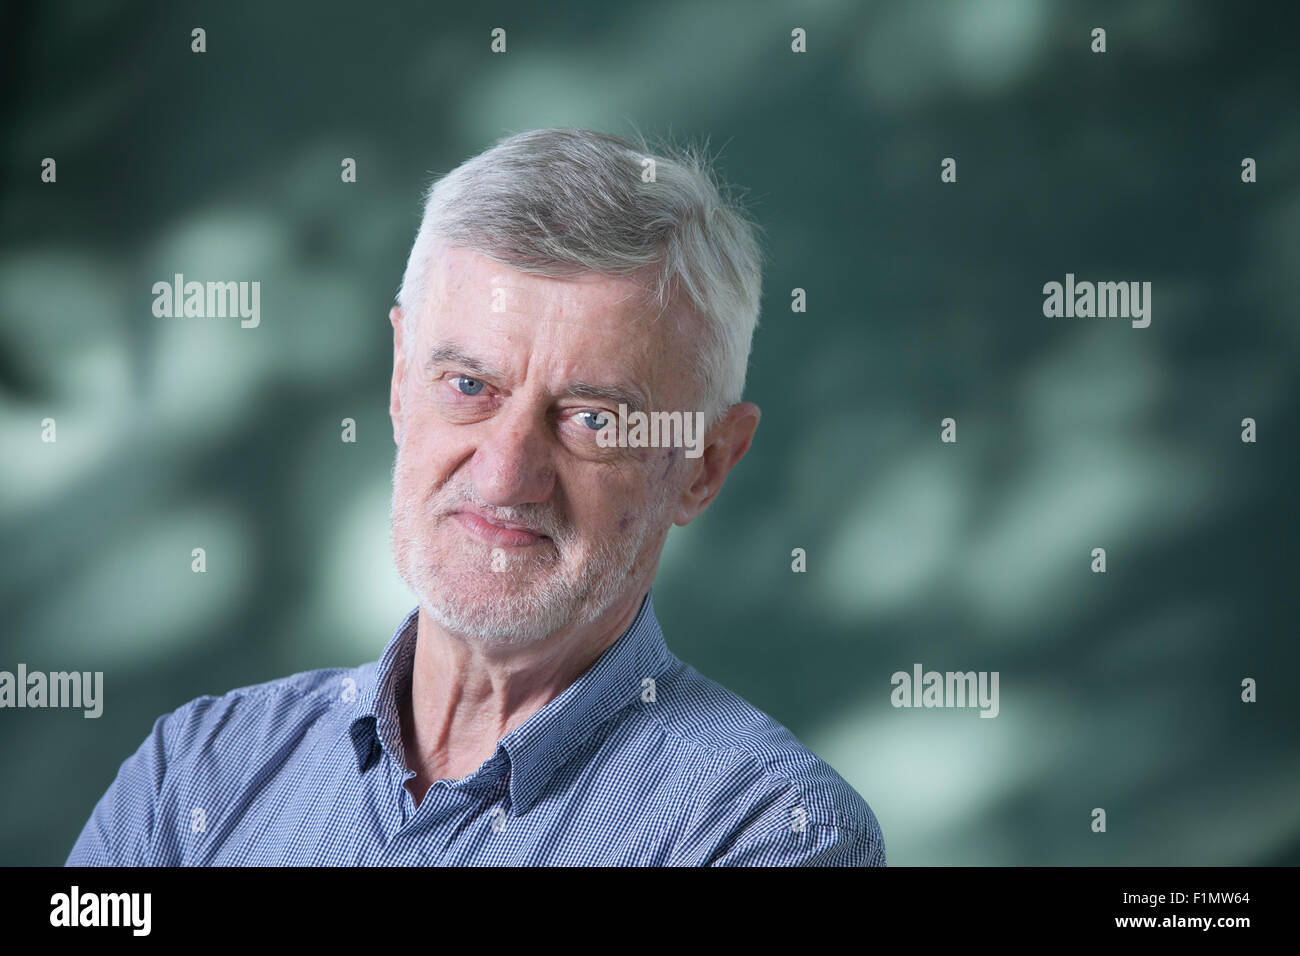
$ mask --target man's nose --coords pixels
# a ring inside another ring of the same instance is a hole
[[[476,489],[486,504],[502,507],[545,501],[551,496],[555,480],[552,443],[546,413],[521,402],[517,407],[503,409],[482,425],[483,435],[472,460],[472,475]]]

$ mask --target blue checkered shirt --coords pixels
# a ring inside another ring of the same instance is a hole
[[[779,723],[673,656],[664,642],[648,591],[633,623],[577,681],[500,740],[494,754],[468,777],[435,781],[418,807],[403,783],[415,775],[404,764],[397,700],[409,691],[419,609],[407,616],[378,660],[352,669],[317,670],[192,701],[158,719],[138,750],[124,761],[71,850],[67,865],[783,865],[858,866],[886,864],[879,823],[863,798]]]

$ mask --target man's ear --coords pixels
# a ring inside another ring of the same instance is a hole
[[[752,402],[742,402],[731,406],[726,415],[709,430],[701,457],[690,460],[696,470],[690,485],[679,500],[674,519],[676,525],[685,526],[704,510],[721,489],[726,477],[748,450],[761,416],[760,408]]]
[[[400,445],[402,432],[402,406],[401,402],[406,371],[406,350],[404,340],[404,325],[402,309],[395,305],[390,311],[390,319],[394,332],[393,371],[390,392],[390,416],[392,420],[395,443]]]

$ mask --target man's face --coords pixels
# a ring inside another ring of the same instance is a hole
[[[632,280],[586,274],[569,280],[523,274],[472,251],[442,245],[435,255],[412,342],[404,342],[400,311],[394,310],[396,334],[392,408],[398,451],[394,469],[393,536],[397,568],[431,616],[449,630],[489,643],[519,645],[593,621],[622,598],[638,595],[650,579],[691,471],[681,448],[603,448],[596,440],[601,423],[616,418],[620,401],[643,410],[693,411],[699,399],[684,363],[675,321],[667,314],[657,322]]]

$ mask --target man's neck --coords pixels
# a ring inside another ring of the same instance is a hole
[[[477,770],[495,751],[499,740],[568,688],[630,627],[648,588],[640,588],[584,628],[566,630],[520,647],[489,646],[443,628],[421,606],[409,696],[399,691],[403,748],[407,766],[417,774],[407,785],[418,805],[432,783],[442,779],[457,780]]]

